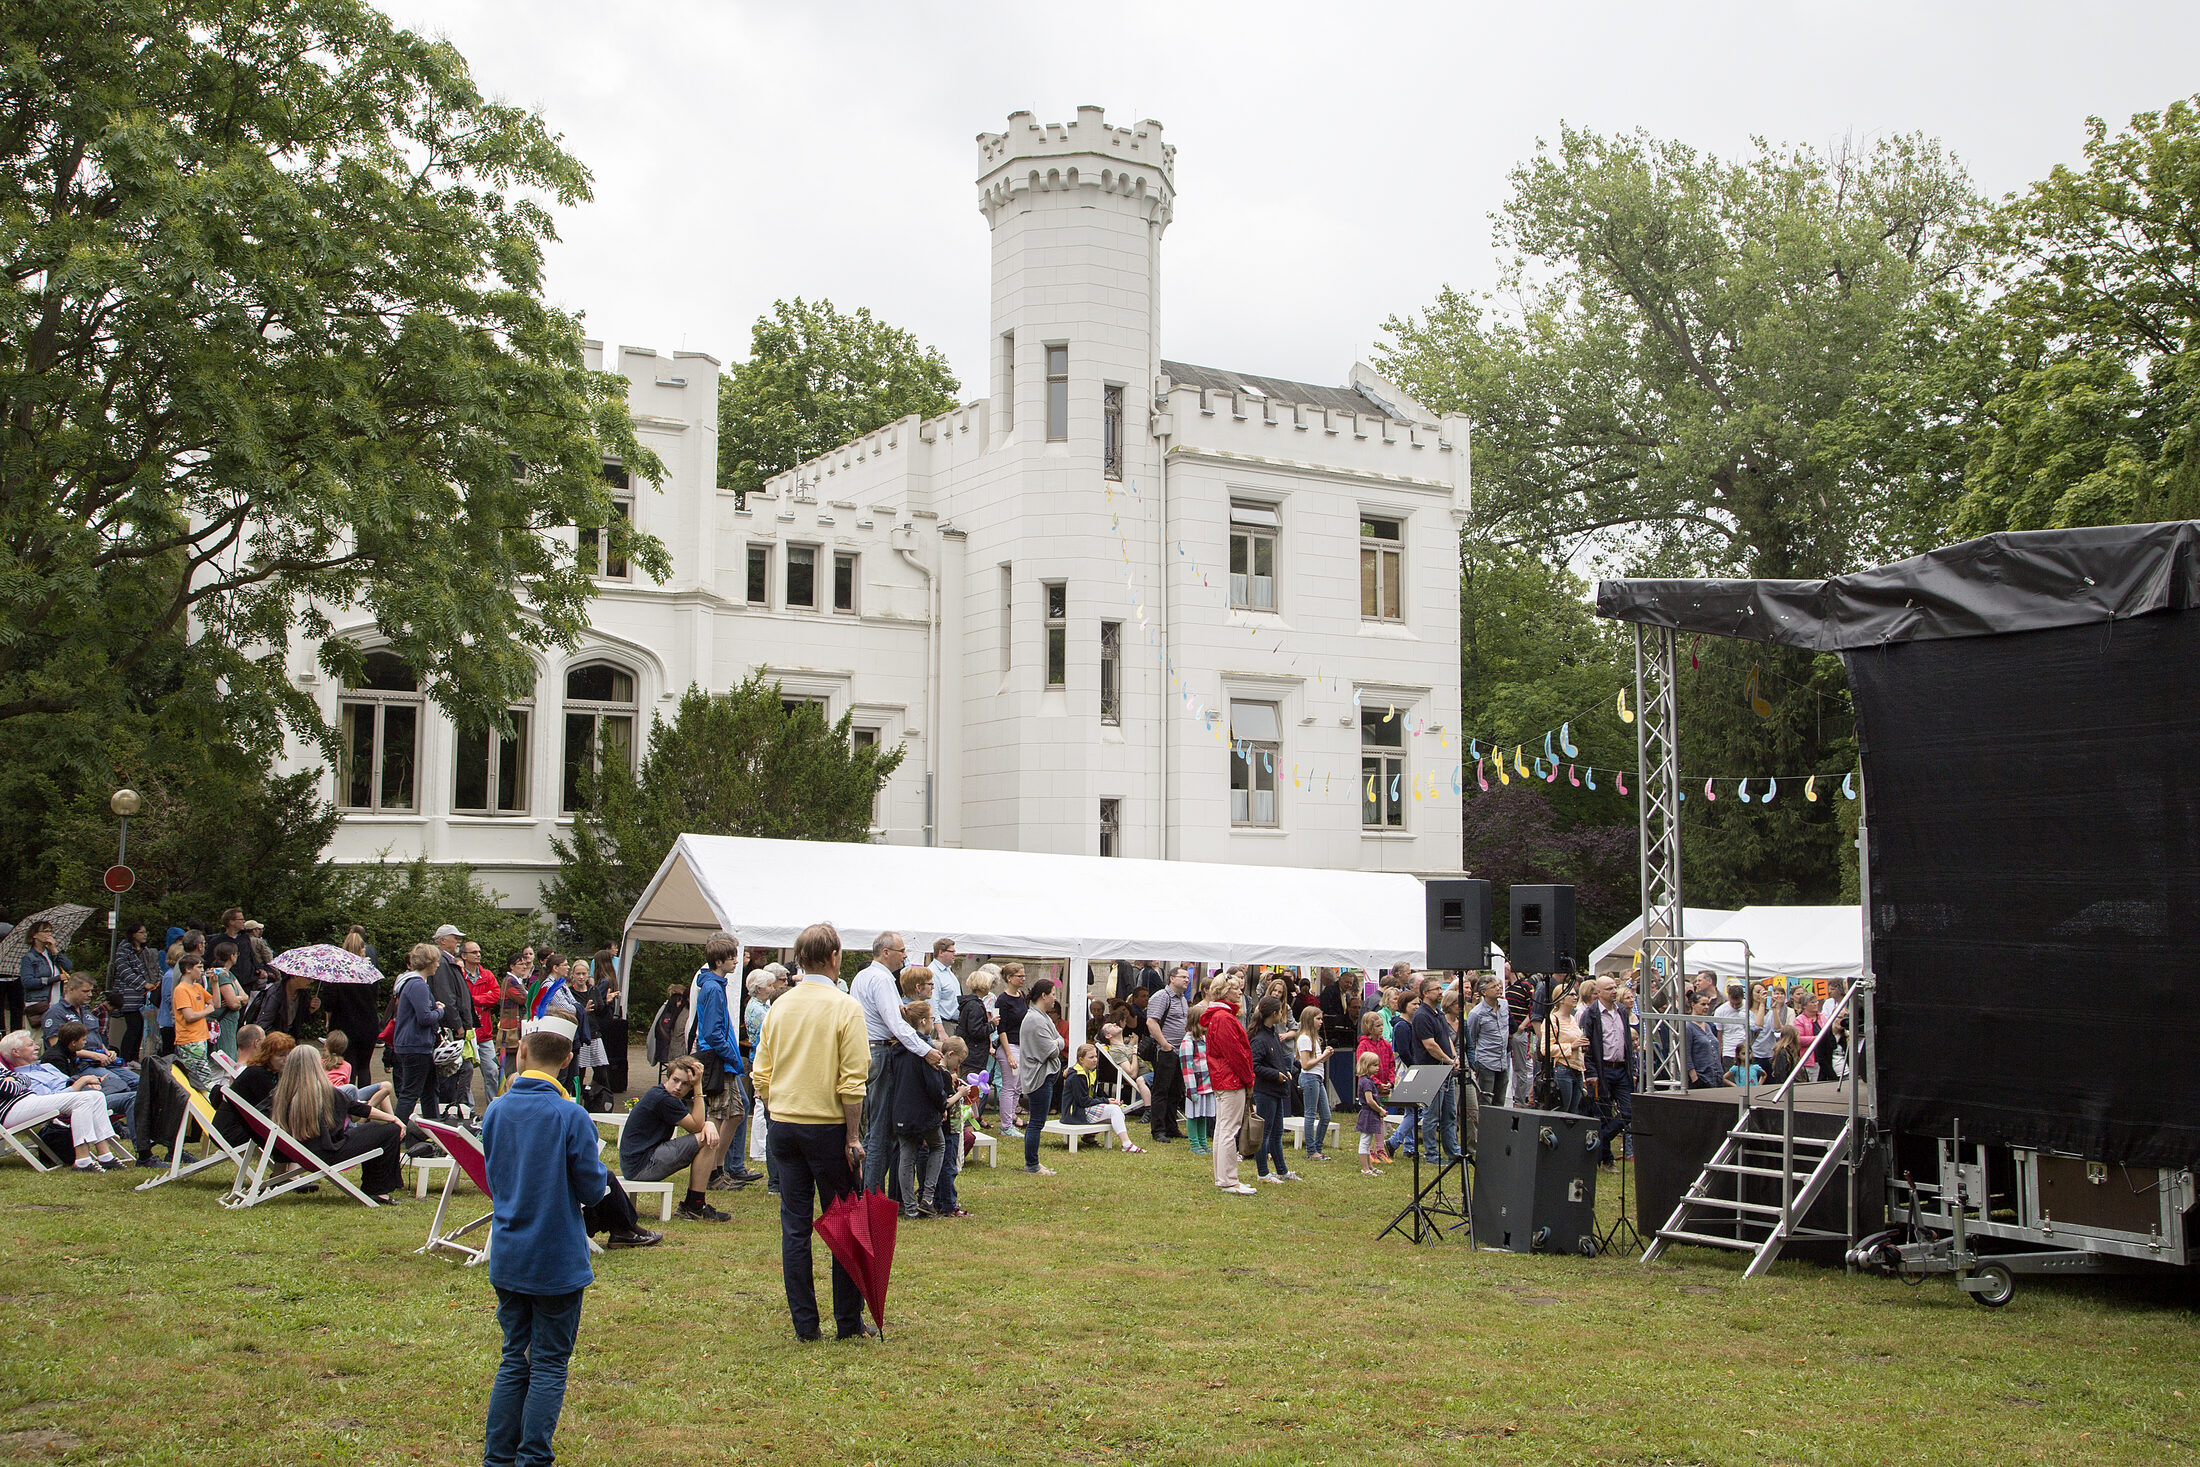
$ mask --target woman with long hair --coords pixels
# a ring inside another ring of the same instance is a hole
[[[329,1081],[321,1053],[311,1046],[298,1046],[287,1055],[271,1103],[270,1117],[289,1137],[332,1167],[377,1150],[381,1153],[366,1160],[361,1167],[361,1189],[380,1205],[390,1205],[399,1200],[400,1172],[399,1147],[401,1132],[393,1114],[383,1107],[389,1092],[378,1093],[374,1104],[345,1100]]]
[[[1272,990],[1257,1005],[1249,1048],[1254,1079],[1253,1100],[1265,1125],[1262,1143],[1255,1155],[1257,1173],[1262,1181],[1276,1183],[1301,1179],[1288,1168],[1283,1145],[1283,1119],[1294,1067],[1287,1047],[1277,1029],[1283,1013],[1282,999]]]
[[[1309,1004],[1301,1009],[1295,1044],[1298,1082],[1301,1094],[1302,1142],[1305,1159],[1326,1161],[1325,1147],[1332,1116],[1327,1068],[1333,1052],[1323,1038],[1324,1016],[1320,1006]]]
[[[1060,1037],[1056,1020],[1060,1005],[1059,989],[1051,978],[1041,978],[1033,985],[1019,1040],[1019,1089],[1030,1101],[1030,1116],[1024,1128],[1025,1170],[1034,1175],[1053,1175],[1054,1171],[1039,1162],[1039,1142],[1056,1090],[1057,1078],[1064,1068],[1062,1056],[1067,1044]]]

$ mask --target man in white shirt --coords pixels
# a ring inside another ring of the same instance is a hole
[[[1738,1050],[1747,1050],[1749,1046],[1749,1018],[1746,989],[1739,983],[1728,985],[1726,1002],[1715,1008],[1711,1016],[1719,1031],[1719,1043],[1722,1062],[1731,1061]]]
[[[898,933],[884,932],[874,942],[873,961],[856,978],[850,991],[862,1009],[869,1045],[869,1066],[863,1122],[862,1188],[867,1191],[880,1189],[893,1161],[891,1114],[893,1106],[889,1061],[896,1043],[938,1065],[943,1062],[942,1052],[904,1020],[898,978],[907,961],[907,945]]]
[[[940,1038],[957,1030],[958,1024],[961,987],[953,966],[956,958],[956,946],[954,938],[942,937],[935,941],[929,967],[933,976],[931,1000]]]

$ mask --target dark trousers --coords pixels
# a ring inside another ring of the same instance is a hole
[[[615,1236],[641,1231],[638,1213],[630,1195],[616,1179],[612,1179],[604,1195],[595,1202],[583,1207],[584,1225],[588,1233],[602,1233]]]
[[[869,1054],[869,1066],[861,1132],[865,1151],[861,1179],[863,1191],[886,1189],[892,1178],[896,1140],[891,1122],[893,1094],[891,1057],[899,1045],[892,1041],[871,1043]]]
[[[568,1366],[580,1322],[584,1290],[558,1295],[530,1295],[498,1288],[498,1318],[505,1340],[488,1407],[483,1461],[486,1467],[548,1467],[554,1461],[552,1443],[565,1394]]]
[[[1040,1166],[1039,1153],[1041,1133],[1049,1117],[1059,1079],[1050,1075],[1039,1083],[1035,1088],[1024,1092],[1029,1118],[1024,1128],[1025,1162],[1027,1171],[1035,1170]]]
[[[26,1012],[26,991],[20,979],[0,980],[0,1034],[24,1029],[27,1025]]]
[[[160,1044],[158,1052],[160,1056],[172,1056],[175,1052],[175,1030],[173,1024],[159,1026]]]
[[[1178,1117],[1185,1099],[1180,1052],[1173,1047],[1158,1046],[1151,1087],[1151,1103],[1148,1116],[1152,1135],[1157,1138],[1179,1134]]]
[[[848,1164],[845,1151],[846,1129],[842,1124],[793,1124],[774,1118],[769,1123],[767,1151],[777,1172],[780,1191],[783,1279],[791,1318],[798,1337],[811,1338],[821,1333],[813,1270],[813,1208],[821,1211],[840,1197],[857,1191],[857,1179]],[[836,1259],[832,1265],[833,1312],[838,1333],[844,1336],[861,1333],[863,1301],[857,1284]]]
[[[1598,1083],[1597,1112],[1602,1118],[1597,1141],[1600,1162],[1608,1164],[1614,1160],[1610,1140],[1631,1123],[1631,1088],[1627,1065],[1592,1059],[1590,1065]]]
[[[1477,1063],[1471,1066],[1474,1082],[1480,1099],[1483,1104],[1502,1106],[1507,1101],[1506,1088],[1507,1071],[1501,1068],[1493,1069]]]
[[[388,1122],[358,1122],[348,1126],[340,1143],[333,1147],[317,1145],[312,1148],[316,1156],[334,1166],[379,1148],[382,1154],[362,1163],[360,1188],[372,1197],[387,1196],[401,1188],[400,1150],[402,1133],[399,1127]]]
[[[124,1022],[122,1038],[118,1042],[117,1054],[125,1061],[136,1061],[142,1058],[145,1030],[144,1014],[142,1010],[132,1010],[121,1015]]]
[[[427,1119],[439,1119],[440,1115],[435,1086],[435,1062],[432,1054],[408,1054],[390,1053],[388,1057],[393,1076],[394,1110],[399,1121],[409,1121],[416,1108]]]
[[[1272,1095],[1256,1090],[1253,1095],[1253,1104],[1264,1123],[1265,1131],[1261,1146],[1255,1154],[1256,1169],[1261,1176],[1269,1175],[1271,1160],[1275,1175],[1281,1176],[1290,1172],[1284,1154],[1284,1131],[1283,1124],[1286,1096],[1281,1094]]]

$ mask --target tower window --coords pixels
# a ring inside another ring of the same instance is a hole
[[[1015,333],[1003,333],[1002,340],[1004,397],[1003,430],[1012,430],[1014,426],[1016,397],[1016,352]]]
[[[1013,629],[1012,610],[1012,563],[1002,563],[1000,567],[1000,670],[1005,680],[1012,666]]]
[[[785,599],[784,603],[787,608],[816,609],[815,580],[817,552],[814,546],[789,546],[787,556]]]
[[[852,553],[836,553],[834,563],[833,607],[836,612],[852,613],[856,611],[857,556]]]
[[[1068,353],[1066,345],[1050,345],[1046,347],[1047,441],[1066,441],[1068,437],[1069,402]]]
[[[608,527],[588,527],[580,530],[578,536],[580,564],[589,575],[605,579],[630,579],[630,567],[626,556],[613,550]],[[622,525],[632,522],[632,504],[629,476],[622,465],[608,463],[602,466],[601,477],[614,493],[613,515]]]
[[[1062,687],[1066,685],[1066,582],[1044,583],[1045,613],[1046,685],[1051,688]]]
[[[1124,390],[1121,385],[1107,385],[1103,392],[1103,472],[1106,479],[1120,481],[1123,477],[1123,448]]]
[[[747,548],[745,600],[748,604],[759,607],[768,605],[772,546],[751,543]]]
[[[1109,726],[1120,726],[1122,719],[1122,623],[1114,621],[1101,622],[1100,655],[1100,723]]]
[[[1099,801],[1099,856],[1112,858],[1120,855],[1121,825],[1121,800],[1114,798],[1104,798]]]

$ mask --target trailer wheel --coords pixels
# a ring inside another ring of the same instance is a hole
[[[1981,1265],[1973,1271],[1972,1279],[1987,1286],[1970,1292],[1970,1299],[1983,1306],[1997,1309],[2006,1305],[2013,1298],[2016,1286],[2013,1273],[2005,1264],[1990,1262]]]

